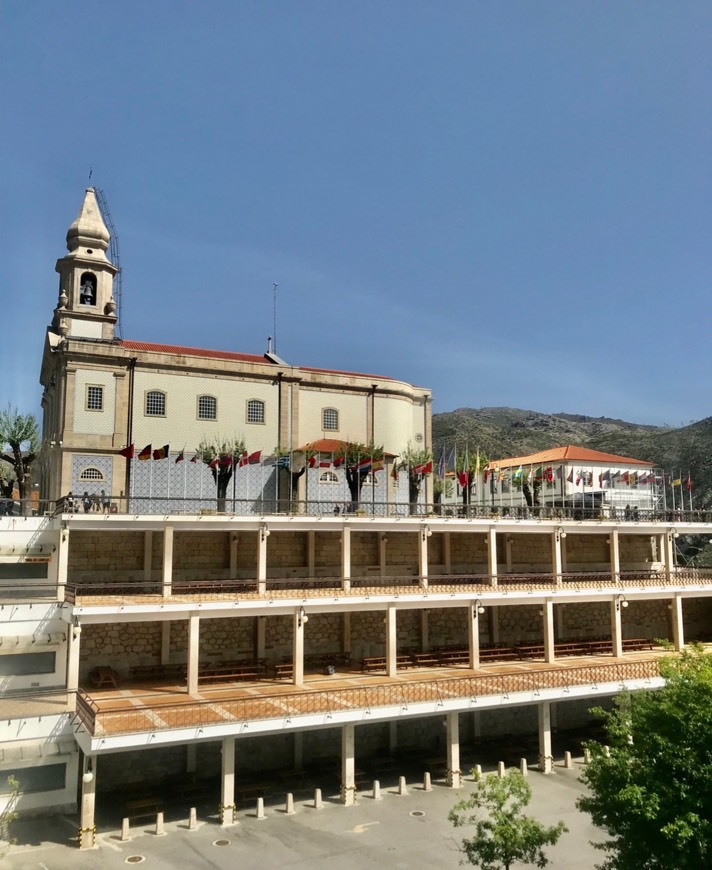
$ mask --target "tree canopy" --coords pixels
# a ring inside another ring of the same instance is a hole
[[[604,716],[610,748],[610,758],[599,744],[591,744],[592,758],[582,777],[591,793],[579,799],[579,808],[590,814],[594,823],[607,831],[611,839],[598,847],[606,853],[606,859],[600,867],[609,870],[693,870],[712,866],[712,656],[694,646],[678,657],[661,660],[660,668],[667,684],[661,689],[624,695],[613,712],[596,711]]]
[[[33,462],[36,458],[39,447],[38,423],[32,414],[21,414],[17,408],[8,404],[6,408],[0,411],[0,459],[4,460],[10,467],[16,481],[20,500],[25,504],[28,496],[27,490]]]
[[[542,868],[549,863],[543,847],[557,844],[560,836],[568,830],[562,821],[549,827],[522,812],[531,800],[532,791],[524,776],[518,771],[509,769],[503,777],[492,775],[477,777],[474,790],[469,796],[456,803],[449,814],[449,819],[455,827],[475,825],[474,837],[463,839],[461,849],[469,863],[484,870],[508,870],[515,861],[530,863]]]

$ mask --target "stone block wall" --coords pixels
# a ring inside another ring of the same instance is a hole
[[[397,646],[398,650],[405,649],[421,649],[421,617],[422,611],[418,610],[405,610],[397,613],[396,624]]]
[[[654,549],[649,535],[643,535],[627,536],[619,534],[619,555],[620,567],[622,571],[628,570],[643,569],[649,566],[654,559]]]
[[[351,654],[352,660],[356,661],[366,656],[385,656],[385,639],[386,627],[384,623],[385,611],[378,610],[376,611],[364,611],[352,614],[351,621]]]
[[[357,569],[367,567],[375,567],[379,565],[379,549],[380,533],[370,532],[356,532],[351,534],[351,562],[354,573],[357,573]]]
[[[308,564],[308,534],[304,532],[281,532],[277,534],[271,534],[267,541],[267,564],[268,576],[275,577],[282,577],[291,576],[296,568],[300,575]]]
[[[257,570],[258,532],[242,532],[238,534],[237,547],[237,576],[240,578],[255,578]],[[268,541],[268,559],[269,557],[269,545],[272,540],[271,535]]]
[[[418,548],[417,533],[409,532],[398,532],[389,530],[386,548],[386,559],[388,567],[388,573],[392,575],[414,573],[418,573]]]
[[[499,642],[507,646],[515,645],[519,643],[542,643],[544,634],[543,625],[543,618],[539,613],[541,605],[516,605],[497,608],[497,616],[499,635]]]
[[[110,623],[102,625],[85,625],[82,630],[80,644],[80,682],[86,682],[89,673],[94,667],[108,665],[115,669],[123,679],[129,678],[129,667],[145,664],[156,664],[160,663],[161,639],[161,628],[158,622],[133,622],[131,623]]]
[[[325,614],[311,614],[305,628],[305,654],[328,652],[337,652],[343,650],[343,615],[336,613],[327,613]]]
[[[487,546],[485,542],[485,535],[480,533],[450,533],[450,550],[452,573],[458,574],[477,573],[487,573]]]
[[[173,546],[173,575],[175,579],[199,579],[204,576],[212,575],[215,570],[219,570],[222,577],[230,566],[229,543],[229,533],[175,532]],[[162,538],[162,535],[154,535],[154,538]]]
[[[624,638],[665,638],[672,639],[671,614],[666,600],[658,600],[636,601],[631,600],[628,607],[622,609],[622,633]]]
[[[430,610],[428,622],[430,647],[449,646],[468,647],[468,608],[462,607],[455,608],[439,608]]]
[[[70,531],[68,567],[68,578],[70,582],[90,581],[95,582],[135,579],[143,579],[143,546],[144,536],[142,532],[118,532],[109,535],[99,531],[79,531]]]
[[[550,533],[534,534],[512,535],[511,556],[513,573],[544,573],[552,571],[552,537]]]
[[[322,574],[326,573],[335,576],[341,576],[341,545],[340,534],[335,532],[317,532],[315,535],[315,567],[318,569],[327,569]]]
[[[706,597],[694,599],[683,599],[683,613],[685,636],[686,642],[699,641],[712,642],[712,598]]]
[[[566,554],[566,570],[572,572],[580,571],[585,573],[610,571],[610,546],[607,542],[607,535],[580,535],[569,533],[562,543]]]
[[[563,640],[585,638],[611,638],[612,628],[610,606],[609,602],[589,602],[555,605],[557,632],[557,639]]]

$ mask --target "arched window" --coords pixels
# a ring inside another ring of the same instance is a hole
[[[145,408],[145,416],[165,416],[166,408],[166,395],[161,391],[154,390],[146,392]]]
[[[339,482],[338,476],[335,472],[331,471],[325,471],[320,475],[319,479],[319,483],[334,484]]]
[[[337,409],[333,408],[324,408],[322,411],[322,426],[323,430],[336,431],[339,429],[339,413]]]
[[[247,401],[246,416],[247,423],[252,423],[263,424],[265,421],[265,404],[263,401],[256,399],[251,399]]]
[[[217,420],[217,398],[208,395],[198,396],[198,419],[205,420]]]
[[[104,474],[96,467],[86,467],[80,474],[79,479],[82,481],[104,481]]]
[[[81,305],[92,306],[96,306],[97,290],[97,283],[96,276],[92,273],[86,272],[81,275],[80,284],[79,301]]]

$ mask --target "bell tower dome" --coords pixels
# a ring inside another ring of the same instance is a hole
[[[55,311],[52,328],[62,336],[110,340],[114,340],[117,317],[116,312],[117,305],[113,295],[113,282],[117,269],[105,255],[109,245],[110,235],[102,217],[94,188],[88,188],[78,215],[67,231],[66,239],[68,254],[57,261],[56,270],[60,276],[58,305]]]

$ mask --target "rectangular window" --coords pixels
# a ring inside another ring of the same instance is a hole
[[[336,431],[339,427],[339,419],[338,410],[331,408],[327,408],[322,411],[323,430]]]
[[[247,423],[258,423],[263,424],[265,420],[265,404],[260,400],[249,400],[247,403]]]
[[[0,794],[8,794],[12,792],[7,779],[12,776],[19,782],[19,791],[23,793],[61,790],[65,788],[66,776],[66,763],[51,764],[0,770]]]
[[[215,420],[217,416],[217,401],[214,397],[206,395],[198,397],[198,419],[205,420]]]
[[[51,674],[55,672],[55,652],[41,652],[43,653],[8,654],[0,655],[0,676],[19,676],[43,674]]]
[[[164,393],[159,391],[150,391],[146,394],[145,411],[146,416],[165,416],[166,408],[166,398]]]
[[[93,385],[88,385],[86,389],[86,410],[93,411],[103,411],[103,400],[104,390],[103,386]]]

